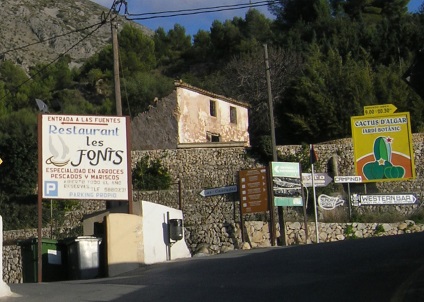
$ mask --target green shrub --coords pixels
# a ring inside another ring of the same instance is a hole
[[[145,156],[138,161],[135,167],[132,172],[132,180],[134,189],[139,190],[165,190],[169,188],[171,184],[171,176],[170,176],[167,168],[162,166],[160,159],[150,160],[149,156]]]
[[[346,239],[357,239],[357,236],[356,236],[352,225],[347,225],[344,231],[344,236],[345,234]]]

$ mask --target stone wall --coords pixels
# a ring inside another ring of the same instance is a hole
[[[216,223],[206,224],[195,227],[193,226],[185,227],[185,234],[187,238],[187,243],[192,252],[195,257],[201,255],[222,253],[237,249],[247,249],[271,246],[269,227],[269,223],[262,221],[246,221],[244,225],[244,241],[242,240],[240,223]],[[352,239],[366,238],[380,236],[398,235],[408,233],[420,232],[424,231],[424,225],[416,224],[412,221],[407,221],[396,223],[318,223],[318,235],[320,243],[331,242]],[[21,247],[15,243],[11,244],[6,243],[3,247],[3,280],[7,283],[20,283],[23,281],[22,272],[22,260]],[[285,224],[286,230],[286,239],[287,245],[309,244],[318,242],[315,229],[315,223],[308,223],[308,237],[306,237],[305,224],[300,222],[289,222]],[[19,237],[25,235],[29,238],[37,236],[37,229],[32,230],[4,232],[6,237]],[[50,229],[43,229],[43,236],[48,237],[50,233]],[[279,227],[277,223],[276,237],[280,235]]]
[[[286,228],[286,245],[308,244],[320,242],[321,243],[331,242],[344,240],[366,238],[381,236],[397,235],[424,231],[424,225],[418,224],[410,220],[396,223],[318,223],[318,241],[315,223],[309,222],[307,226],[308,228],[308,237],[306,237],[305,225],[301,222],[289,222],[285,224]],[[262,221],[246,221],[244,225],[244,232],[245,236],[243,241],[241,237],[241,229],[240,224],[231,223],[229,224],[217,224],[203,225],[196,228],[186,227],[185,231],[188,238],[187,242],[190,248],[194,249],[193,254],[213,254],[225,252],[236,249],[246,249],[271,246],[269,227],[269,223]],[[277,224],[276,236],[279,237],[280,233],[279,225]]]
[[[134,192],[134,201],[146,200],[177,208],[181,207],[184,214],[184,221],[187,243],[192,253],[217,253],[236,248],[257,247],[270,245],[268,226],[269,213],[260,213],[243,216],[245,222],[246,242],[241,241],[239,202],[238,193],[206,197],[201,197],[200,192],[204,189],[237,184],[239,170],[260,167],[259,163],[249,156],[249,149],[241,148],[213,148],[137,151],[132,152],[132,161],[134,165],[142,156],[148,156],[153,159],[159,159],[169,171],[175,184],[168,190],[151,192]],[[412,220],[395,224],[378,224],[342,223],[333,217],[339,223],[322,223],[336,212],[319,210],[319,234],[320,242],[340,240],[352,237],[358,238],[381,235],[390,235],[424,230],[422,226],[414,225]],[[407,192],[416,194],[419,204],[407,207],[403,206],[391,207],[391,211],[401,212],[404,216],[416,211],[421,203],[423,183],[421,176],[423,171],[424,134],[414,134],[414,142],[416,179],[402,182],[389,182],[352,186],[352,192]],[[315,172],[326,172],[332,175],[353,175],[353,148],[351,138],[315,145],[315,149],[319,157],[315,167]],[[36,236],[36,231],[4,232],[5,245],[3,255],[4,280],[9,283],[22,282],[20,250],[12,241],[18,238],[30,238]],[[307,240],[303,224],[303,212],[299,207],[284,208],[288,244],[302,244],[316,241],[315,237],[314,224],[308,224],[309,235]],[[83,215],[106,208],[104,202],[82,202],[83,206],[69,215],[65,230],[80,225]],[[308,152],[303,146],[278,146],[278,152],[282,158],[297,156],[304,153],[308,156]],[[346,186],[330,184],[325,190],[326,194],[346,194]],[[385,211],[385,207],[362,207],[362,209],[352,209],[360,214],[364,211]],[[308,207],[308,214],[313,216],[313,207]],[[346,213],[347,205],[337,210]],[[181,192],[178,191],[178,180],[181,184]],[[49,232],[44,236],[50,236]]]

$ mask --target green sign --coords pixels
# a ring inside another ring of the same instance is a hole
[[[277,206],[303,206],[302,193],[301,175],[300,170],[300,164],[296,162],[271,162],[271,169],[273,185],[274,205]]]
[[[274,205],[277,206],[303,206],[303,201],[301,197],[297,198],[281,197],[274,197]]]

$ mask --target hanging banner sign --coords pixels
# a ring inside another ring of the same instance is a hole
[[[274,205],[277,206],[303,206],[302,193],[301,175],[300,170],[300,164],[296,162],[271,162],[271,175],[273,183]]]
[[[354,159],[356,174],[362,177],[362,182],[395,181],[403,181],[409,179],[415,178],[414,155],[412,145],[412,137],[409,112],[380,116],[371,116],[373,115],[351,117],[352,134],[354,149]]]
[[[39,118],[39,158],[42,198],[55,199],[82,199],[105,200],[129,200],[131,184],[131,164],[129,143],[129,121],[128,117],[110,116],[55,115],[41,114]]]

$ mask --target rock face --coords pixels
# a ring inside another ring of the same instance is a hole
[[[34,0],[1,0],[0,18],[2,25],[0,29],[0,60],[11,60],[26,69],[38,63],[50,62],[65,54],[70,55],[73,65],[78,65],[91,56],[111,41],[111,29],[109,21],[96,30],[97,26],[89,27],[101,22],[110,10],[88,0],[72,1]],[[152,34],[150,30],[138,24],[130,22],[148,34]],[[131,23],[123,18],[119,18],[118,24]]]

